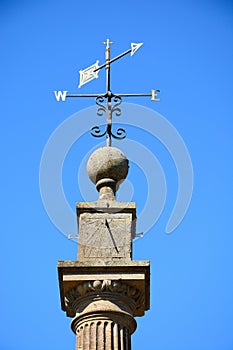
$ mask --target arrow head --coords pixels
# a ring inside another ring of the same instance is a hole
[[[144,44],[142,43],[137,43],[139,44],[135,43],[131,43],[131,56],[133,56],[138,49]]]

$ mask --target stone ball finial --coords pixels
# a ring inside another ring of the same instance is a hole
[[[119,184],[125,179],[128,173],[128,160],[122,151],[117,148],[113,147],[106,147],[97,148],[98,149],[92,153],[87,163],[87,169],[88,175],[91,181],[95,184],[97,189],[100,193],[100,199],[115,199],[115,193],[118,188]]]

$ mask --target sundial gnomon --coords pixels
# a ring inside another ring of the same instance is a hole
[[[99,126],[95,126],[91,128],[91,132],[92,136],[97,137],[102,137],[106,135],[106,145],[111,147],[111,140],[112,138],[120,140],[126,138],[126,131],[122,128],[118,128],[115,133],[112,130],[112,117],[114,113],[118,116],[122,115],[121,114],[120,104],[122,103],[122,97],[135,97],[146,96],[151,97],[151,101],[159,101],[159,98],[157,97],[159,90],[151,90],[151,93],[140,93],[136,94],[128,93],[123,93],[115,94],[111,91],[110,82],[110,72],[111,64],[126,55],[130,53],[132,57],[138,49],[144,44],[142,43],[131,43],[131,48],[117,56],[112,59],[110,57],[110,45],[114,43],[108,39],[103,43],[106,45],[105,56],[105,63],[99,66],[99,62],[98,60],[93,64],[85,69],[79,71],[80,77],[80,81],[78,87],[81,88],[85,84],[97,78],[99,71],[105,68],[106,72],[106,92],[102,94],[71,94],[66,91],[54,91],[54,94],[57,101],[64,101],[68,98],[78,98],[82,97],[91,98],[95,98],[97,106],[97,115],[102,116],[104,112],[106,115],[106,128],[102,133]]]

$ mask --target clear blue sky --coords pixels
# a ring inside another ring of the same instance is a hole
[[[232,159],[233,139],[232,135],[233,17],[233,4],[231,0],[130,1],[106,3],[93,1],[0,1],[1,53],[0,57],[1,83],[1,188],[2,215],[1,226],[1,350],[62,350],[75,349],[75,337],[69,327],[70,320],[61,312],[56,268],[57,260],[76,259],[77,245],[66,238],[51,222],[43,206],[39,185],[39,170],[42,153],[47,141],[55,129],[73,114],[94,104],[91,100],[70,100],[65,103],[56,103],[52,91],[62,89],[77,93],[78,71],[99,60],[104,62],[104,46],[100,43],[109,37],[116,43],[112,46],[112,57],[129,48],[130,42],[144,42],[143,46],[132,58],[126,57],[112,67],[113,90],[125,92],[147,92],[154,88],[161,89],[161,101],[156,103],[146,99],[127,100],[155,110],[170,122],[184,140],[192,161],[194,173],[194,189],[189,209],[181,224],[169,235],[164,232],[177,196],[177,172],[172,158],[158,139],[129,126],[129,136],[154,154],[162,167],[167,183],[167,195],[164,209],[156,224],[145,236],[134,244],[134,259],[149,259],[151,263],[151,310],[138,320],[138,328],[133,337],[133,350],[151,349],[164,350],[233,350],[233,241],[232,224],[233,172]],[[77,173],[83,158],[100,141],[87,135],[76,142],[67,156],[63,170],[64,192],[71,207],[75,210],[75,202],[83,200],[78,187]],[[147,187],[139,180],[142,170],[132,165],[128,186],[129,192],[134,188],[133,198],[137,203],[140,212],[144,205]],[[98,79],[84,86],[80,92],[91,93],[104,91],[104,71]],[[125,192],[123,200],[131,200]]]

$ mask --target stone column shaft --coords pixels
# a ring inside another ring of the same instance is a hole
[[[85,323],[85,325],[81,325],[76,331],[76,350],[131,350],[131,337],[127,328],[123,327],[116,323],[112,321],[103,320],[101,321],[93,321]]]
[[[136,288],[128,285],[119,281],[109,280],[97,280],[84,283],[70,290],[66,294],[66,305],[68,313],[74,316],[71,327],[76,336],[76,350],[131,350],[131,334],[136,330],[136,323],[134,316],[136,308],[140,307],[144,300],[142,293]]]

